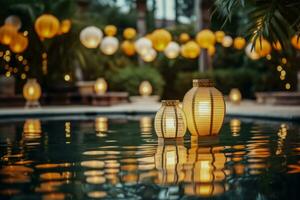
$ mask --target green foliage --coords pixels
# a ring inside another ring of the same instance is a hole
[[[141,82],[146,80],[150,82],[153,88],[153,93],[159,95],[161,95],[163,91],[164,81],[162,77],[159,72],[155,69],[148,66],[138,67],[129,66],[124,68],[117,70],[117,72],[108,74],[108,79],[110,84],[109,86],[111,90],[118,91],[126,91],[131,95],[138,95],[139,93],[139,86]]]

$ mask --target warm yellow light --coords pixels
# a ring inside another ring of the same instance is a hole
[[[215,54],[216,50],[215,46],[209,46],[207,49],[208,54],[209,56],[213,56]]]
[[[41,39],[47,38],[51,38],[55,36],[59,31],[60,25],[59,20],[54,16],[50,14],[43,14],[36,19],[34,26],[36,32]]]
[[[149,49],[145,52],[142,54],[141,55],[142,60],[146,62],[151,62],[156,58],[157,54],[155,50],[151,48]]]
[[[280,71],[278,72],[282,71],[282,66],[278,65],[277,67],[277,71]]]
[[[26,100],[27,100],[26,105],[26,107],[37,106],[39,106],[39,102],[38,101],[41,95],[41,88],[39,84],[36,80],[37,79],[28,79],[26,83],[23,88],[23,95]]]
[[[185,43],[189,41],[190,39],[190,37],[188,33],[181,33],[179,36],[179,40],[181,43]]]
[[[262,38],[261,39],[257,39],[254,44],[255,44],[255,52],[257,52],[257,53],[260,57],[264,57],[271,53],[272,48],[271,45],[266,39]]]
[[[287,59],[286,58],[282,58],[281,60],[282,64],[287,64]]]
[[[102,39],[103,35],[102,31],[98,28],[94,26],[90,26],[81,30],[80,35],[80,40],[83,45],[87,48],[96,48],[100,43]]]
[[[285,87],[288,91],[291,87],[290,83],[286,83],[285,86]]]
[[[280,75],[280,80],[285,80],[285,76]]]
[[[225,33],[222,31],[216,31],[215,34],[216,42],[221,43],[222,43],[224,36],[225,38]]]
[[[201,52],[200,48],[197,43],[193,41],[190,41],[181,46],[181,55],[186,58],[194,59],[198,57],[199,56]]]
[[[36,138],[40,138],[41,136],[42,129],[41,127],[41,123],[39,119],[27,119],[24,124],[23,129],[24,136],[29,139]]]
[[[205,29],[201,31],[196,35],[196,40],[198,44],[201,48],[207,48],[214,45],[215,43],[215,36],[213,32],[212,31],[208,29]]]
[[[65,74],[64,76],[64,80],[67,82],[68,82],[72,79],[71,78],[69,74]]]
[[[297,36],[299,35],[294,35],[291,39],[291,43],[294,48],[299,49],[300,49],[300,37]]]
[[[252,44],[250,43],[246,46],[245,51],[246,54],[250,59],[255,60],[256,60],[260,58],[260,56],[255,50],[255,48],[252,48]]]
[[[179,55],[180,51],[180,46],[175,42],[170,42],[166,48],[165,47],[164,54],[165,54],[167,58],[172,59],[176,58]]]
[[[286,75],[286,71],[284,70],[281,71],[281,76],[285,76]]]
[[[280,42],[278,41],[277,41],[272,44],[272,45],[275,50],[280,51],[282,50],[282,46]]]
[[[238,49],[239,50],[243,49],[246,44],[246,40],[242,37],[236,37],[234,40],[233,44],[234,48]]]
[[[21,28],[22,24],[22,23],[19,17],[15,15],[12,15],[8,16],[5,20],[5,24],[8,24],[13,26],[17,29],[15,30],[19,30]]]
[[[17,29],[13,26],[9,24],[5,24],[4,26],[0,27],[0,43],[5,45],[9,45],[10,44],[17,33]]]
[[[25,77],[27,77],[25,73],[22,73],[21,75],[21,79],[23,79],[23,80],[27,78]]]
[[[126,40],[122,42],[121,47],[122,51],[128,56],[132,56],[135,55],[135,48],[134,43],[127,40]]]
[[[267,60],[271,60],[272,58],[271,54],[268,54],[266,57]]]
[[[141,96],[150,96],[152,92],[153,88],[152,90],[152,86],[149,81],[145,81],[141,82],[141,83],[139,87],[139,92]]]
[[[153,44],[153,48],[158,51],[163,51],[167,46],[172,39],[172,36],[167,30],[163,29],[156,29],[151,35],[151,39]]]
[[[238,136],[241,129],[241,121],[238,119],[231,119],[230,122],[230,126],[231,132],[233,136]]]
[[[71,27],[71,20],[67,19],[66,19],[62,21],[60,25],[59,33],[62,34],[68,33],[70,31]]]
[[[106,117],[97,117],[95,120],[95,129],[98,134],[102,134],[107,132],[108,130],[108,118]]]
[[[103,78],[98,78],[95,83],[94,88],[96,94],[101,95],[105,94],[107,90],[108,86],[106,80]]]
[[[149,49],[152,49],[152,41],[149,39],[145,37],[141,37],[143,38],[139,38],[135,43],[135,48],[137,52],[141,55],[143,55],[149,51]]]
[[[229,97],[231,102],[237,104],[239,104],[242,98],[241,92],[240,92],[238,88],[235,88],[231,89],[231,90],[229,94]]]
[[[184,137],[187,128],[185,115],[181,108],[179,106],[179,101],[177,100],[164,100],[163,102],[162,100],[162,105],[158,112],[156,113],[155,120],[155,129],[156,133],[159,138],[179,138]]]
[[[117,27],[113,25],[107,25],[106,27],[105,25],[104,31],[107,36],[115,36],[117,32]]]
[[[222,46],[224,47],[228,47],[232,46],[233,41],[232,37],[227,35],[227,36],[224,37],[222,42]]]
[[[136,30],[133,28],[126,28],[123,33],[123,37],[128,40],[134,39],[136,35]]]
[[[190,132],[193,136],[217,135],[223,123],[225,112],[225,104],[222,93],[220,91],[213,87],[213,83],[211,80],[203,79],[193,79],[193,88],[188,91],[185,95],[183,101],[183,109],[186,115],[187,121],[187,125]]]
[[[146,134],[151,133],[152,127],[152,118],[148,116],[144,116],[140,118],[140,129],[142,134]]]
[[[104,38],[100,45],[100,48],[103,53],[107,55],[111,55],[115,53],[118,49],[119,45],[119,42],[117,38],[112,36],[108,36]]]

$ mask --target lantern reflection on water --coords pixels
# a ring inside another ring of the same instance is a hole
[[[95,129],[97,134],[96,135],[100,137],[102,137],[106,136],[106,134],[108,130],[108,118],[106,117],[97,117],[95,120]]]
[[[231,119],[230,122],[230,127],[232,135],[233,136],[239,136],[239,133],[241,129],[241,121],[238,119]]]
[[[39,119],[27,119],[24,124],[23,128],[23,132],[26,139],[31,139],[40,138],[41,136],[42,129],[41,128],[41,123]]]
[[[144,116],[140,118],[140,130],[142,135],[147,134],[151,134],[152,128],[152,118],[148,116]]]

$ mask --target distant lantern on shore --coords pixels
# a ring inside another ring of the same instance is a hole
[[[156,58],[157,54],[157,53],[154,49],[150,48],[149,50],[148,48],[148,51],[142,54],[141,55],[142,60],[146,62],[151,62]]]
[[[199,55],[201,51],[200,48],[197,43],[193,41],[190,41],[186,43],[187,44],[182,45],[181,50],[181,55],[186,58],[193,59],[197,58]]]
[[[113,25],[107,25],[106,27],[105,25],[104,32],[107,36],[115,36],[117,32],[117,27]]]
[[[239,50],[243,49],[246,44],[246,40],[242,37],[236,37],[234,40],[233,44],[234,48],[238,49]]]
[[[219,131],[222,126],[225,114],[225,104],[222,93],[213,86],[213,81],[206,79],[193,79],[193,88],[188,91],[185,95],[183,101],[183,109],[186,115],[187,121],[187,125],[189,130],[193,136],[199,136],[218,135]]]
[[[108,88],[106,80],[103,78],[98,78],[95,83],[94,88],[96,94],[101,95],[105,94],[107,90],[107,86]]]
[[[19,17],[15,15],[12,15],[8,16],[5,20],[5,24],[9,24],[15,27],[17,31],[18,30],[21,28],[22,24],[22,23]]]
[[[227,48],[232,46],[233,41],[232,37],[227,35],[227,36],[224,37],[222,42],[222,46],[224,47],[228,47]]]
[[[103,35],[102,31],[98,28],[94,26],[90,26],[81,30],[80,35],[80,40],[83,45],[87,48],[96,48],[100,43],[103,37]]]
[[[118,49],[119,45],[119,42],[117,38],[110,36],[106,36],[108,37],[104,37],[104,38],[100,45],[100,48],[103,53],[107,55],[111,55],[115,53]]]
[[[190,37],[188,33],[181,33],[179,36],[179,40],[181,43],[185,43],[189,41],[190,39]]]
[[[27,101],[25,106],[28,107],[38,107],[40,105],[38,100],[41,96],[41,88],[39,84],[36,79],[28,79],[26,83],[23,88],[23,95],[24,97]]]
[[[137,52],[141,55],[145,54],[145,52],[146,54],[148,50],[152,48],[152,41],[149,39],[145,37],[141,37],[143,38],[139,38],[135,43],[135,48]]]
[[[164,51],[164,50],[172,39],[172,36],[167,30],[163,29],[156,29],[151,35],[151,39],[153,44],[153,48],[158,51]]]
[[[123,37],[128,40],[134,39],[136,36],[136,30],[133,28],[126,28],[123,33]]]
[[[246,46],[245,51],[246,54],[250,59],[255,60],[256,60],[260,58],[260,56],[255,50],[255,48],[252,48],[253,44],[251,43],[250,43]]]
[[[180,138],[184,137],[187,128],[186,123],[186,119],[185,115],[183,111],[179,106],[179,101],[177,100],[162,100],[162,105],[158,112],[156,113],[155,120],[155,129],[156,133],[159,138]]]
[[[5,45],[9,45],[12,41],[15,36],[16,34],[17,36],[17,30],[14,26],[9,24],[5,24],[4,26],[0,27],[0,43]]]
[[[60,34],[64,34],[69,32],[71,28],[71,20],[67,19],[66,19],[62,21],[60,25],[60,29],[59,32]]]
[[[222,43],[224,36],[225,38],[225,33],[222,31],[216,31],[215,34],[216,42],[221,43]]]
[[[152,86],[149,81],[145,81],[141,82],[141,83],[139,87],[139,92],[141,96],[150,96],[152,93]]]
[[[14,37],[12,41],[10,42],[9,46],[11,50],[15,53],[21,53],[26,50],[26,49],[28,46],[28,38],[19,33],[17,33]]]
[[[239,104],[242,98],[242,96],[240,90],[238,88],[235,88],[231,89],[229,94],[229,98],[232,103]]]
[[[272,48],[270,43],[265,39],[261,38],[261,39],[258,38],[255,42],[255,50],[256,52],[260,57],[264,57],[271,53]]]
[[[176,56],[177,58],[180,52],[180,46],[175,42],[170,42],[166,48],[165,47],[164,54],[165,54],[167,58],[172,59],[176,58]]]
[[[53,38],[59,31],[60,25],[59,21],[54,15],[48,14],[43,14],[36,19],[34,27],[36,32],[41,39],[48,38]]]
[[[299,49],[300,49],[300,37],[298,35],[294,35],[291,39],[291,43],[294,48]]]
[[[210,30],[209,29],[205,29],[201,31],[196,35],[196,40],[198,44],[201,48],[207,48],[215,44],[215,37],[214,33]]]
[[[121,47],[122,51],[128,56],[132,56],[135,55],[135,47],[133,42],[126,40],[122,42]]]

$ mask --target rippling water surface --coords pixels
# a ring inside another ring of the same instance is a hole
[[[28,119],[21,121],[14,121],[0,122],[0,154],[1,158],[0,177],[0,199],[147,199],[254,199],[258,200],[277,199],[300,199],[300,128],[298,124],[264,121],[232,119],[227,119],[218,137],[210,138],[191,138],[187,136],[185,140],[169,141],[158,140],[152,126],[154,118],[147,116],[133,118],[125,117],[114,118],[100,117],[84,119],[67,118],[61,119]]]

